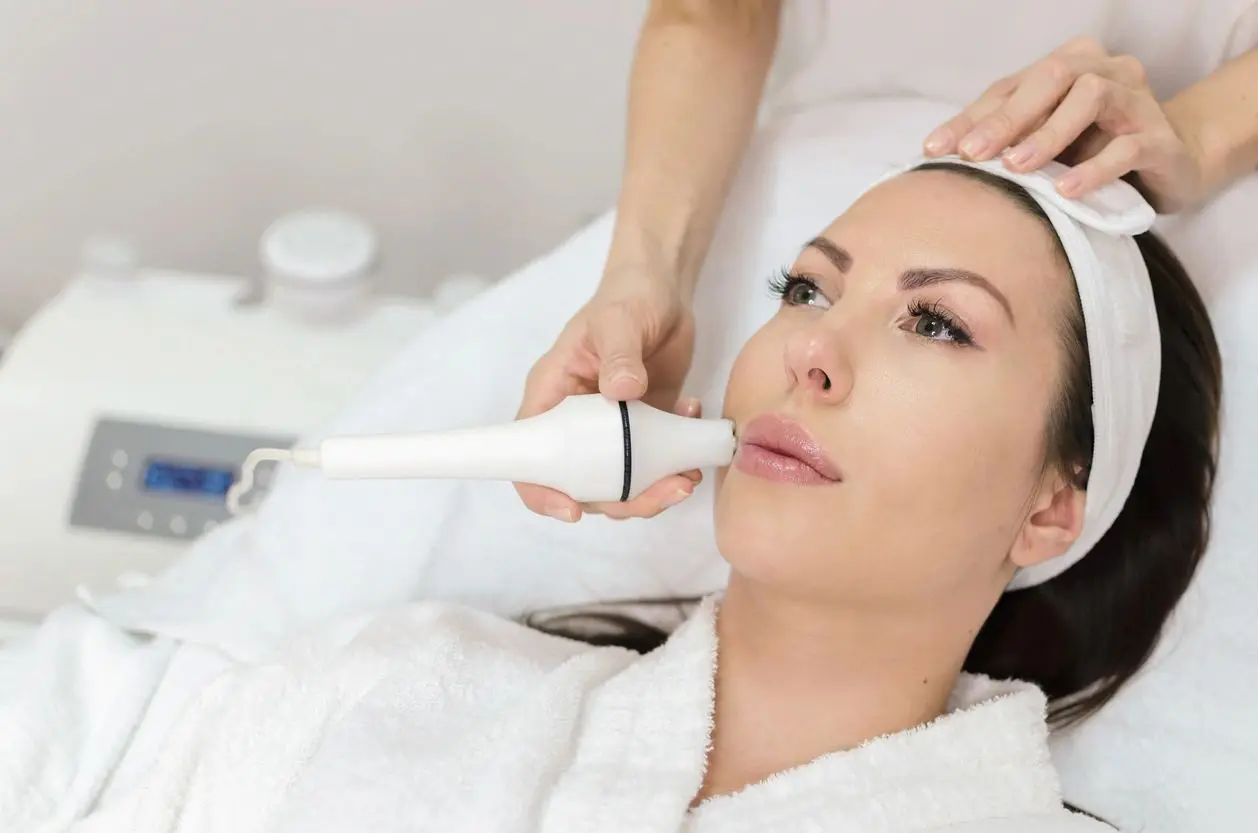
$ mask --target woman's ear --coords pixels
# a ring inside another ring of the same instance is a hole
[[[1017,568],[1030,567],[1064,554],[1079,536],[1083,528],[1085,508],[1086,492],[1074,486],[1059,474],[1051,474],[1046,476],[1010,553],[1010,559]]]

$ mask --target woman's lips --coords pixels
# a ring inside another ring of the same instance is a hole
[[[842,481],[839,470],[812,436],[801,424],[779,414],[766,414],[754,418],[740,433],[739,445],[733,463],[735,468],[745,473],[775,482],[797,485],[823,485]]]

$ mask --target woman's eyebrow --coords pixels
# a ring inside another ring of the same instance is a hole
[[[1007,298],[990,281],[978,274],[967,270],[951,268],[940,268],[938,269],[910,269],[901,274],[898,283],[901,291],[910,291],[945,282],[959,281],[981,288],[994,298],[1002,307],[1011,325],[1016,327],[1013,311]]]
[[[960,281],[979,287],[988,293],[1000,304],[1012,326],[1017,327],[1011,305],[1006,297],[990,281],[978,274],[967,270],[950,268],[937,269],[909,269],[900,276],[898,283],[900,291],[910,291],[945,282]],[[848,272],[853,264],[853,258],[849,252],[826,237],[815,237],[807,243],[805,247],[814,249],[823,255],[842,273]]]
[[[806,244],[805,248],[813,248],[822,254],[842,273],[846,273],[851,267],[853,260],[851,255],[846,250],[824,237],[815,237]]]

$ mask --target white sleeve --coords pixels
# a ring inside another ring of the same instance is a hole
[[[1211,60],[1211,71],[1244,53],[1258,47],[1258,0],[1213,0],[1202,4],[1204,8],[1199,22],[1201,45]]]

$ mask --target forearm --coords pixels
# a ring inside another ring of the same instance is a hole
[[[608,273],[610,278],[620,265],[642,266],[678,282],[686,298],[690,296],[710,244],[721,207],[750,136],[777,40],[780,0],[653,0],[639,40],[630,81],[626,158]]]
[[[1231,62],[1167,102],[1164,106],[1170,120],[1180,133],[1181,137],[1198,156],[1203,172],[1203,199],[1248,172],[1258,169],[1258,51],[1251,51]]]

